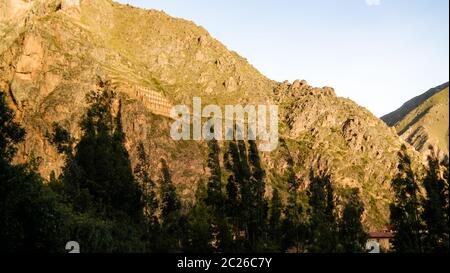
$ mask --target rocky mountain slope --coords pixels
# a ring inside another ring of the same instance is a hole
[[[381,118],[390,126],[393,126],[401,137],[416,148],[418,151],[427,153],[430,145],[438,149],[442,155],[449,153],[449,83],[445,83],[428,91],[421,95],[410,100],[397,110]]]
[[[167,117],[170,107],[179,103],[191,105],[193,96],[200,96],[205,104],[264,104],[275,103],[280,105],[280,135],[284,142],[276,151],[263,154],[265,168],[268,175],[267,194],[275,187],[286,193],[286,155],[293,157],[297,177],[303,182],[302,187],[306,187],[311,168],[315,171],[328,170],[331,174],[337,190],[343,192],[350,187],[360,188],[366,208],[365,223],[370,230],[380,228],[388,222],[388,205],[391,199],[390,181],[397,168],[397,152],[403,142],[393,130],[366,110],[347,99],[337,97],[331,87],[315,88],[302,81],[278,83],[270,80],[261,74],[244,59],[210,36],[207,31],[191,22],[171,17],[160,11],[139,9],[107,0],[37,0],[33,1],[13,0],[0,0],[0,89],[7,93],[9,101],[28,134],[16,160],[21,162],[34,158],[40,159],[40,171],[47,178],[53,170],[58,172],[63,161],[45,137],[53,122],[62,123],[76,137],[81,134],[77,125],[85,107],[84,94],[96,88],[97,79],[111,80],[119,93],[122,104],[122,121],[127,138],[127,147],[135,164],[138,144],[142,142],[146,148],[156,172],[160,157],[167,158],[180,194],[185,200],[193,197],[196,183],[207,175],[205,142],[173,141],[169,135],[171,120]],[[411,150],[413,157],[419,157]]]

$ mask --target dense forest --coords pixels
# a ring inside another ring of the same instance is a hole
[[[198,183],[195,201],[182,203],[171,179],[170,158],[160,158],[160,168],[154,169],[150,164],[143,145],[139,146],[139,163],[133,168],[124,144],[125,138],[121,122],[120,110],[115,114],[113,104],[117,99],[117,95],[108,83],[101,83],[99,91],[89,93],[86,98],[88,108],[79,125],[82,131],[81,139],[75,140],[61,124],[54,124],[47,137],[64,158],[65,163],[60,175],[53,174],[48,182],[37,173],[37,163],[34,159],[25,164],[12,164],[18,146],[24,139],[25,131],[14,119],[14,113],[6,104],[4,94],[0,91],[0,252],[64,252],[67,241],[78,241],[82,252],[135,252],[161,253],[174,252],[213,253],[275,252],[318,253],[364,253],[368,235],[362,223],[364,206],[358,189],[348,190],[344,205],[337,206],[338,199],[331,176],[326,172],[318,174],[311,169],[307,190],[300,190],[300,178],[295,175],[292,157],[287,153],[285,157],[287,164],[288,198],[282,198],[276,189],[270,194],[266,193],[266,176],[255,141],[228,141],[223,143],[213,140],[208,142],[208,154],[205,160],[209,170],[208,176]],[[434,155],[429,156],[427,172],[423,179],[419,179],[412,166],[406,147],[402,147],[399,153],[398,174],[391,183],[395,198],[391,206],[391,223],[395,231],[393,250],[399,252],[449,252],[449,215],[448,158],[440,160]],[[152,180],[158,172],[159,181]]]

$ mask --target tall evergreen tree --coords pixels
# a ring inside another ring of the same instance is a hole
[[[241,197],[240,210],[240,223],[242,224],[244,236],[243,244],[246,251],[250,250],[252,248],[251,233],[252,233],[250,225],[252,220],[252,203],[253,199],[252,196],[253,194],[250,180],[251,178],[251,173],[248,161],[247,148],[244,140],[238,140],[237,144],[239,155],[239,175],[235,177],[237,177]]]
[[[282,138],[280,141],[280,145],[283,149],[285,153],[283,158],[286,160],[287,166],[285,177],[288,187],[288,195],[286,207],[284,209],[284,213],[285,217],[282,221],[282,247],[283,251],[289,250],[289,248],[294,247],[296,252],[298,253],[305,250],[307,237],[308,237],[307,227],[306,210],[304,206],[300,201],[299,190],[300,183],[295,173],[294,166],[294,161],[290,153],[287,144]]]
[[[203,181],[199,181],[196,193],[195,204],[189,211],[186,230],[184,232],[183,251],[190,253],[210,253],[215,250],[212,245],[214,231],[212,227],[212,216],[211,209],[206,205],[205,201],[207,197],[207,190]]]
[[[423,252],[421,236],[422,224],[420,218],[420,206],[418,194],[419,188],[411,164],[411,160],[407,152],[406,146],[402,145],[401,150],[398,154],[399,160],[398,173],[392,182],[392,186],[394,193],[394,200],[390,207],[391,215],[391,222],[396,232],[393,242],[394,248],[397,252],[408,253],[416,253]]]
[[[181,231],[180,227],[181,211],[181,203],[177,194],[176,189],[172,182],[169,168],[166,161],[163,159],[161,159],[161,170],[160,187],[160,191],[162,230],[163,231],[166,245],[162,248],[168,251],[173,251],[181,249]]]
[[[441,163],[441,167],[443,170],[443,175],[442,175],[444,183],[444,197],[445,203],[444,207],[445,217],[446,221],[449,221],[449,214],[450,210],[449,203],[449,167],[450,169],[449,162],[449,158],[447,155],[442,159]]]
[[[142,234],[143,212],[142,192],[134,176],[129,156],[124,144],[125,136],[122,126],[121,104],[109,82],[99,81],[100,90],[89,93],[86,97],[88,108],[81,120],[80,125],[82,131],[81,138],[76,144],[70,134],[59,125],[55,125],[53,131],[48,138],[67,159],[60,179],[61,183],[56,187],[63,197],[65,201],[77,214],[75,218],[73,237],[83,244],[85,251],[142,251],[143,243],[141,239]],[[119,101],[118,110],[113,105]]]
[[[208,145],[209,151],[208,156],[207,165],[210,171],[210,175],[208,180],[207,189],[206,203],[212,207],[218,214],[223,214],[223,200],[224,198],[222,190],[222,175],[219,158],[220,154],[220,149],[217,140],[213,139],[214,140],[208,141]]]
[[[138,148],[138,162],[134,170],[135,175],[137,182],[141,188],[144,207],[145,225],[145,234],[147,245],[147,251],[158,250],[158,244],[160,236],[160,228],[157,215],[158,209],[158,203],[156,190],[156,186],[154,182],[151,178],[150,170],[151,168],[148,157],[145,151],[143,143],[139,143]]]
[[[241,209],[242,207],[240,187],[242,185],[240,182],[241,179],[240,174],[240,162],[238,149],[237,145],[235,141],[230,141],[226,144],[227,146],[224,155],[224,161],[225,169],[231,173],[227,180],[226,188],[225,211],[226,216],[229,221],[231,230],[230,235],[233,239],[233,243],[231,247],[232,251],[235,252],[242,251],[241,240],[242,222],[241,224],[242,217],[242,213]]]
[[[222,190],[222,174],[219,157],[220,155],[220,148],[217,140],[213,139],[207,143],[209,150],[207,164],[211,173],[208,180],[207,191],[205,202],[209,207],[212,214],[212,222],[215,245],[218,251],[223,252],[228,252],[232,250],[231,236],[228,222],[226,216],[226,205],[225,196]]]
[[[67,239],[69,234],[68,222],[70,217],[69,212],[59,201],[57,197],[48,187],[43,184],[43,180],[31,164],[19,165],[13,165],[12,160],[17,151],[17,145],[23,141],[26,132],[19,124],[14,121],[14,113],[7,105],[3,92],[0,91],[0,252],[63,252],[62,246]]]
[[[259,152],[255,141],[249,141],[247,146],[244,140],[234,140],[228,142],[226,150],[224,154],[224,164],[226,169],[231,173],[227,180],[226,189],[227,194],[225,202],[226,214],[230,221],[232,233],[235,243],[234,247],[235,251],[254,251],[263,248],[264,237],[266,233],[266,225],[268,206],[265,196],[265,173],[262,167]]]
[[[244,140],[237,140],[237,144],[239,157],[240,166],[239,164],[241,180],[244,181],[249,181],[251,177],[251,171],[250,169],[248,156],[246,144]]]
[[[94,211],[101,217],[122,219],[129,218],[139,222],[142,218],[142,193],[134,178],[128,153],[124,145],[125,137],[121,122],[121,108],[114,117],[113,104],[116,100],[116,95],[108,82],[100,82],[101,91],[91,92],[86,97],[89,107],[80,124],[82,135],[72,154],[71,139],[67,132],[56,127],[52,136],[52,142],[56,144],[58,150],[66,155],[66,165],[63,171],[62,179],[66,194],[75,208],[80,212]]]
[[[283,207],[282,201],[278,190],[274,188],[272,195],[271,203],[270,203],[268,231],[268,238],[271,244],[271,250],[277,252],[282,251],[282,240],[281,219],[282,215]]]
[[[139,143],[138,148],[138,162],[134,170],[137,182],[140,186],[142,190],[143,195],[144,211],[144,215],[148,218],[153,222],[157,221],[156,215],[158,208],[158,203],[156,191],[156,186],[154,182],[151,178],[150,170],[151,168],[148,157],[146,153],[144,148],[143,143]]]
[[[340,241],[340,245],[342,245],[344,252],[349,253],[358,253],[363,252],[368,238],[367,234],[364,230],[362,223],[362,218],[364,211],[364,205],[360,198],[359,193],[359,189],[351,189],[349,196],[343,210],[339,225]]]
[[[251,176],[249,182],[250,203],[251,205],[249,209],[249,233],[250,247],[252,251],[257,251],[262,248],[267,239],[264,235],[266,234],[266,224],[268,205],[265,196],[265,172],[262,166],[260,157],[256,142],[253,140],[248,140],[248,159]]]
[[[450,214],[449,216],[450,211],[449,204],[449,166],[449,158],[447,155],[442,159],[441,163],[441,167],[443,171],[442,177],[444,182],[444,195],[443,193],[444,199],[444,216],[445,220],[447,223],[447,227],[448,229]],[[448,231],[447,229],[446,242],[445,247],[447,248],[447,252],[449,252],[450,244]]]
[[[449,221],[447,215],[449,215],[445,212],[446,208],[446,185],[445,179],[441,173],[441,165],[438,157],[432,147],[430,147],[430,154],[428,157],[428,170],[423,183],[426,191],[426,197],[424,201],[424,206],[423,217],[425,221],[427,233],[425,233],[424,244],[425,251],[430,252],[448,252],[449,248]]]
[[[331,182],[330,176],[326,174],[325,175],[315,176],[311,170],[309,192],[310,196],[309,201],[311,208],[311,223],[310,227],[311,233],[311,241],[309,249],[311,252],[330,253],[338,251],[338,242],[337,219],[335,211],[335,197],[333,188]]]
[[[84,171],[75,158],[75,154],[74,149],[75,141],[68,131],[59,124],[54,122],[52,132],[47,135],[49,142],[55,146],[60,154],[62,154],[65,158],[65,165],[63,166],[62,173],[59,179],[54,178],[51,184],[51,187],[62,196],[66,203],[70,205],[76,212],[86,212],[94,210],[93,202],[93,198],[85,184],[86,176]]]

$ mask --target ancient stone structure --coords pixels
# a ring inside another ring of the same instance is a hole
[[[153,113],[164,116],[170,117],[170,113],[172,106],[171,102],[167,99],[159,92],[157,92],[148,88],[136,86],[133,89],[133,95],[137,98]]]

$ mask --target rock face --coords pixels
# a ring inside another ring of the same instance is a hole
[[[268,182],[268,193],[273,188],[278,188],[282,194],[287,192],[285,177],[286,162],[285,153],[291,153],[298,178],[303,181],[302,187],[307,187],[309,171],[329,170],[338,192],[349,187],[360,187],[367,208],[365,222],[368,227],[380,227],[387,223],[390,197],[389,181],[396,171],[397,160],[396,155],[402,141],[392,130],[369,112],[347,99],[339,98],[331,87],[313,88],[305,81],[277,83],[264,77],[244,59],[221,44],[200,27],[188,21],[173,18],[159,11],[139,9],[105,0],[88,0],[76,1],[60,0],[24,1],[0,0],[2,11],[0,23],[0,89],[4,91],[11,106],[17,112],[17,118],[27,130],[26,141],[21,145],[16,161],[21,162],[34,158],[40,160],[40,171],[45,178],[53,171],[59,172],[63,162],[45,136],[54,121],[61,123],[76,137],[80,136],[78,122],[85,109],[85,95],[96,88],[98,78],[111,81],[118,92],[122,105],[122,121],[126,135],[126,144],[134,163],[137,156],[137,145],[143,143],[155,169],[152,175],[157,175],[156,167],[161,156],[169,160],[174,180],[183,199],[193,198],[196,183],[208,173],[205,162],[206,146],[203,142],[172,140],[169,135],[171,120],[167,118],[167,110],[171,105],[184,104],[191,105],[193,96],[202,97],[202,104],[264,104],[275,103],[280,105],[280,135],[286,145],[280,145],[276,151],[263,154]],[[18,9],[10,9],[12,3],[17,4]]]
[[[355,187],[360,189],[369,212],[365,220],[380,227],[388,214],[388,204],[390,200],[390,178],[396,173],[398,147],[403,143],[389,127],[370,113],[370,112],[347,99],[337,97],[331,87],[317,88],[308,85],[306,81],[295,81],[292,85],[287,82],[279,84],[275,89],[275,99],[282,107],[280,113],[285,125],[283,135],[287,137],[286,141],[298,168],[298,176],[305,179],[304,188],[308,183],[308,175],[309,169],[303,166],[310,166],[317,171],[331,170],[332,178],[340,184],[342,189],[346,187]],[[277,162],[274,162],[273,170],[280,168]]]
[[[77,124],[85,108],[85,95],[96,88],[97,77],[112,81],[122,100],[123,122],[127,137],[127,145],[134,160],[137,146],[142,141],[156,166],[161,157],[170,158],[174,165],[183,168],[173,168],[174,182],[178,182],[181,194],[188,197],[196,190],[193,186],[204,173],[205,166],[204,159],[205,145],[191,141],[180,143],[170,139],[170,120],[166,118],[172,104],[192,104],[192,96],[201,96],[204,104],[234,104],[252,101],[259,103],[267,101],[275,84],[260,74],[241,57],[229,51],[203,29],[187,21],[173,18],[161,12],[137,9],[105,0],[68,1],[64,0],[31,1],[29,9],[21,11],[16,19],[2,17],[0,24],[0,89],[7,93],[10,104],[15,109],[17,116],[27,130],[27,139],[20,149],[16,162],[21,162],[34,158],[40,158],[40,172],[47,178],[53,170],[58,172],[63,162],[45,137],[53,122],[59,122],[67,126],[75,137],[81,135]],[[10,6],[10,0],[0,0],[1,5]]]
[[[425,155],[427,155],[429,151],[428,147],[431,145],[443,156],[449,154],[449,83],[445,83],[428,91],[421,95],[408,101],[399,109],[381,118],[390,126],[393,126],[401,137]]]
[[[63,2],[62,0],[62,5],[63,9],[66,8],[66,9],[73,8],[79,8],[80,6],[80,0],[64,0]]]
[[[42,2],[45,2],[45,0],[2,0],[0,3],[1,10],[0,11],[0,20],[6,20],[10,21],[12,20],[16,20],[22,17],[28,13],[34,6],[42,5]],[[80,8],[80,0],[62,0],[57,3],[58,7],[63,10],[76,9]]]
[[[2,0],[0,3],[0,20],[12,20],[20,17],[27,13],[27,12],[31,7],[32,6],[34,1],[32,0]]]

